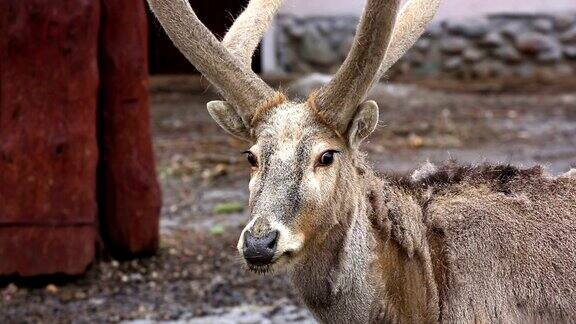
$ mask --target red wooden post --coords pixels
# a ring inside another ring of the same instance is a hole
[[[81,274],[92,261],[97,234],[97,209],[100,209],[100,228],[110,251],[117,255],[130,256],[155,252],[158,244],[158,222],[160,206],[160,195],[155,170],[150,133],[147,60],[147,27],[143,0],[61,0],[57,1],[35,0],[0,0],[0,275],[32,276],[58,273]]]
[[[96,137],[96,117],[98,82],[98,36],[100,17],[100,4],[92,0],[62,0],[56,1],[34,0],[2,0],[0,4],[0,274],[34,275],[55,273],[80,274],[93,259],[96,231],[96,164],[98,156]]]
[[[100,107],[103,113],[101,134],[102,174],[100,205],[102,209],[100,218],[105,240],[112,253],[116,255],[129,256],[154,252],[158,244],[158,231],[159,213],[161,205],[159,188],[156,176],[151,140],[148,86],[148,42],[147,19],[143,0],[102,0],[101,51],[101,63],[102,93]]]

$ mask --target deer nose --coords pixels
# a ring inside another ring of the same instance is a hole
[[[244,242],[243,251],[244,257],[249,264],[254,265],[265,265],[271,262],[276,251],[279,233],[276,229],[262,236],[254,236],[250,231],[246,231],[244,235]]]

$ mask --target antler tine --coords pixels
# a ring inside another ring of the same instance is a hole
[[[246,8],[236,20],[224,38],[222,44],[229,50],[231,54],[238,58],[245,66],[250,67],[253,55],[258,45],[279,9],[283,0],[251,0]]]
[[[398,16],[385,57],[380,67],[377,80],[381,78],[416,42],[424,32],[429,23],[434,17],[440,5],[441,0],[409,0],[402,8]]]
[[[340,133],[344,133],[352,116],[360,102],[365,96],[376,77],[380,66],[383,61],[395,20],[400,0],[367,0],[363,15],[360,21],[351,51],[338,71],[332,81],[318,91],[316,101],[318,108]]]
[[[187,58],[219,91],[226,100],[235,106],[245,123],[249,124],[254,110],[275,95],[275,91],[261,79],[247,66],[231,54],[199,20],[187,0],[148,0],[150,7],[173,42]]]

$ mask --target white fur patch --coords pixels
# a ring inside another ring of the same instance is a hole
[[[569,171],[561,175],[561,177],[568,178],[574,178],[572,177],[576,178],[576,168],[574,168]]]
[[[411,179],[416,182],[421,180],[429,176],[435,172],[437,171],[437,167],[429,161],[425,163],[417,169],[411,174]]]
[[[272,230],[279,230],[279,238],[276,252],[277,256],[281,255],[286,252],[289,251],[297,252],[301,249],[304,241],[304,236],[299,233],[295,233],[283,224],[276,221],[272,221],[271,226]]]

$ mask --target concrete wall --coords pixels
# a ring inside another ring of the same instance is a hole
[[[442,4],[436,19],[441,20],[448,18],[457,17],[478,16],[493,13],[529,13],[556,12],[570,10],[576,10],[576,0],[443,0]],[[281,10],[281,13],[300,16],[321,15],[341,15],[345,14],[358,15],[361,13],[365,0],[288,0]]]
[[[444,0],[434,21],[438,23],[444,21],[468,21],[467,17],[484,17],[495,14],[513,14],[517,15],[530,14],[551,14],[576,13],[576,0]],[[280,12],[280,16],[287,17],[300,17],[308,20],[339,19],[346,19],[346,17],[358,17],[361,13],[366,0],[288,0]],[[277,22],[275,27],[274,25],[264,39],[263,54],[263,71],[270,72],[285,71],[284,62],[280,62],[279,53],[284,50],[282,41],[278,41],[279,29],[281,35],[281,23]]]

